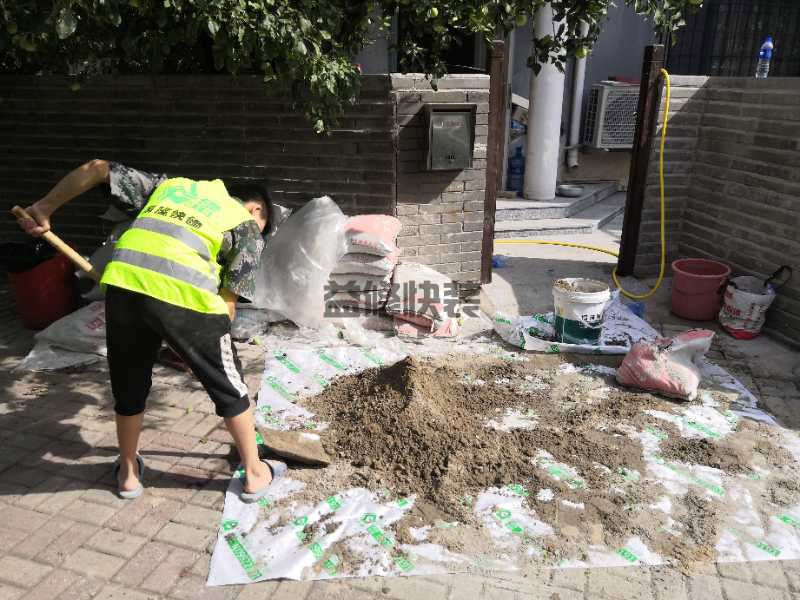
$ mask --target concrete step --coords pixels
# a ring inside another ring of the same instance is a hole
[[[585,188],[582,197],[572,198],[557,197],[553,202],[541,202],[522,199],[504,199],[498,198],[496,204],[496,220],[500,221],[566,218],[586,209],[592,205],[602,201],[618,191],[618,182],[592,182],[588,183],[577,183]]]
[[[495,227],[495,239],[508,238],[531,238],[592,233],[616,217],[624,211],[626,192],[617,192],[607,198],[590,206],[574,216],[567,218],[515,220],[497,221]]]

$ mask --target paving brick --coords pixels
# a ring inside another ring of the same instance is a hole
[[[97,525],[102,525],[112,517],[118,511],[115,507],[98,504],[85,501],[79,499],[60,511],[59,515],[77,521]]]
[[[146,518],[142,519],[129,530],[135,534],[150,537],[154,535],[180,510],[181,504],[173,500],[164,498],[154,498],[152,510],[147,513]]]
[[[0,527],[0,546],[5,549],[14,548],[25,539],[27,534],[23,531],[15,530],[4,527]]]
[[[481,598],[487,600],[516,600],[517,596],[517,592],[515,591],[501,586],[493,585],[486,583],[484,586]]]
[[[80,497],[80,499],[87,502],[109,506],[113,507],[118,510],[124,507],[130,507],[131,501],[120,498],[117,494],[115,486],[99,486],[86,491]]]
[[[105,553],[127,558],[132,558],[147,541],[147,538],[105,528],[99,530],[84,546]]]
[[[70,480],[56,493],[50,495],[41,503],[37,506],[36,510],[40,512],[45,512],[51,514],[61,514],[64,509],[72,504],[79,499],[86,489],[86,484],[80,481]]]
[[[280,581],[266,581],[242,586],[239,594],[236,598],[236,600],[264,600],[268,599],[272,600],[275,596],[274,595],[280,585]]]
[[[731,599],[742,600],[763,600],[768,597],[771,600],[789,600],[789,593],[768,587],[731,579],[721,579],[722,585],[726,597]]]
[[[414,597],[437,598],[443,598],[447,597],[447,585],[442,582],[435,582],[417,577],[386,577],[382,589],[386,595],[396,598],[409,598]]]
[[[694,575],[689,582],[689,588],[690,592],[689,597],[693,600],[723,600],[721,588],[718,578],[710,575]]]
[[[50,517],[44,514],[25,509],[12,506],[4,506],[0,508],[0,523],[7,524],[10,529],[15,529],[20,531],[29,532],[34,531],[44,524]]]
[[[170,593],[170,597],[182,600],[232,600],[238,596],[240,591],[237,586],[223,586],[207,587],[205,578],[192,575],[180,577]]]
[[[449,587],[446,598],[449,600],[479,600],[482,596],[483,590],[484,578],[477,575],[465,574],[450,578]]]
[[[14,547],[14,553],[23,557],[34,558],[41,552],[47,548],[63,534],[73,526],[75,522],[65,519],[57,518],[53,518],[44,526],[34,532],[29,534]]]
[[[162,543],[156,542],[149,542],[142,547],[139,551],[116,575],[113,579],[117,582],[132,588],[138,587],[145,578],[162,562],[166,559],[172,547]]]
[[[81,548],[65,558],[64,567],[90,576],[102,579],[110,579],[125,563],[125,559],[85,548]]]
[[[664,567],[656,567],[651,570],[652,589],[656,600],[684,600],[688,598],[687,578],[677,570],[670,567],[662,566]]]
[[[611,599],[646,598],[650,598],[649,585],[630,576],[638,574],[636,568],[614,569],[597,568],[589,570],[589,578],[587,590],[592,594]]]
[[[0,600],[16,600],[22,597],[26,590],[12,586],[0,583]]]
[[[785,590],[789,590],[789,582],[784,573],[784,565],[782,561],[761,561],[750,565],[753,576],[752,581],[757,584]],[[796,561],[790,568],[796,569],[800,568],[800,565]]]
[[[716,566],[717,570],[721,577],[735,580],[748,582],[752,581],[752,573],[748,563],[737,562],[735,563],[717,563]]]
[[[65,591],[81,579],[81,575],[62,569],[54,569],[43,579],[25,596],[25,600],[51,600],[55,598],[61,598]]]
[[[123,587],[113,584],[109,584],[102,589],[94,598],[94,600],[158,600],[162,595],[155,593],[138,591]]]
[[[162,591],[171,588],[177,581],[181,577],[185,576],[200,555],[194,552],[173,546],[170,546],[166,558],[161,561],[142,583],[140,587],[146,590],[153,591]]]
[[[192,525],[200,528],[214,530],[218,528],[221,516],[218,511],[196,506],[187,505],[177,512],[173,519],[174,522]]]
[[[161,529],[155,537],[156,540],[198,551],[203,551],[207,546],[210,540],[216,537],[216,532],[205,529],[198,528],[194,526],[170,522]]]
[[[11,556],[6,556],[0,559],[0,579],[15,586],[27,588],[33,587],[51,571],[52,567],[25,559]]]
[[[49,478],[53,476],[49,470],[40,469],[23,465],[15,465],[3,472],[3,480],[21,484],[29,488],[33,488]]]
[[[28,491],[15,505],[25,508],[34,509],[49,500],[54,498],[54,494],[71,482],[67,479],[47,472],[48,476]]]
[[[309,594],[314,582],[308,581],[282,581],[269,600],[305,600],[307,597],[313,600]]]
[[[587,571],[584,569],[552,569],[551,574],[550,582],[553,586],[583,591],[587,577]]]
[[[369,600],[375,597],[374,594],[364,590],[355,589],[349,582],[337,581],[319,581],[314,585],[309,593],[309,598],[315,600]]]
[[[79,548],[96,532],[98,528],[94,526],[82,523],[72,523],[71,527],[61,534],[55,541],[50,544],[39,553],[36,558],[49,564],[55,565],[59,565],[69,556]]]
[[[81,575],[75,583],[59,596],[58,600],[93,600],[96,596],[107,584],[106,580],[90,576]]]

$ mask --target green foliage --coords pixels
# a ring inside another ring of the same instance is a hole
[[[87,76],[97,73],[259,73],[268,87],[292,99],[318,132],[328,128],[356,96],[360,77],[354,57],[396,15],[402,35],[397,48],[402,71],[423,71],[435,79],[447,73],[442,56],[462,35],[478,33],[488,40],[526,23],[546,0],[54,0],[50,4],[34,0],[0,0],[0,71],[67,74]],[[553,62],[561,69],[569,56],[584,55],[594,42],[612,0],[552,0],[559,26],[552,33],[535,40],[529,65],[537,72],[542,62]],[[688,8],[700,5],[703,0],[625,0],[639,12],[651,17],[659,31],[670,33],[684,24],[683,16]],[[589,34],[581,35],[581,21],[589,24]]]

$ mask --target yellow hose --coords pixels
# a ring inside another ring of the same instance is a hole
[[[664,123],[662,129],[660,143],[659,170],[660,196],[660,228],[661,254],[659,275],[655,286],[648,292],[640,295],[629,292],[622,287],[618,280],[616,266],[612,273],[612,278],[615,284],[624,295],[633,299],[644,299],[653,295],[658,289],[663,281],[666,265],[665,205],[664,162],[664,154],[671,95],[671,86],[669,73],[663,67],[659,73],[664,77],[666,85],[666,97]],[[594,246],[561,241],[539,240],[513,240],[501,239],[494,242],[498,244],[523,245],[529,244],[552,245],[585,249],[603,253],[618,257],[618,253],[613,251]]]

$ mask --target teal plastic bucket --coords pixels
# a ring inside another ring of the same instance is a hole
[[[606,309],[611,297],[609,286],[602,282],[590,279],[574,278],[566,278],[556,281],[553,287],[553,293],[555,313],[556,340],[563,343],[589,345],[597,345],[601,332]]]

